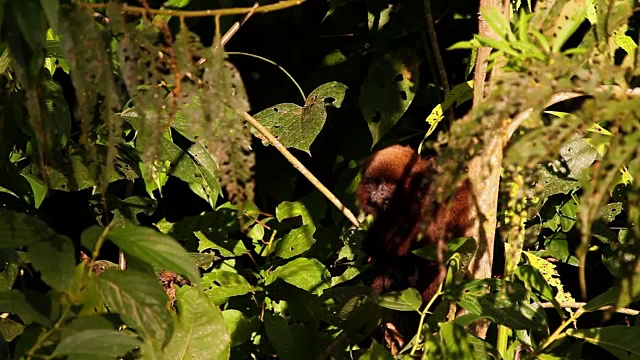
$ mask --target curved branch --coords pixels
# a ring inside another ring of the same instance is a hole
[[[360,223],[352,212],[342,204],[340,200],[313,175],[287,148],[283,146],[281,142],[275,138],[273,134],[248,113],[236,110],[246,121],[263,135],[293,166],[295,168],[303,175],[333,204],[347,217],[355,227],[359,227]]]
[[[122,8],[124,12],[133,13],[157,15],[166,15],[187,18],[217,16],[246,14],[251,12],[258,13],[265,13],[284,9],[302,4],[305,0],[286,0],[273,4],[261,6],[253,7],[225,8],[221,9],[199,10],[190,11],[186,10],[156,9],[149,9],[142,7],[124,4]],[[105,3],[77,3],[78,6],[91,9],[104,9],[108,5]]]

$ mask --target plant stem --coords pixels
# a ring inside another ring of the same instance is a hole
[[[529,355],[528,359],[533,360],[554,342],[564,337],[566,335],[563,332],[565,328],[576,320],[580,316],[585,312],[583,308],[579,308],[573,315],[562,323],[554,332],[554,333],[549,336],[534,352]]]
[[[186,10],[152,9],[124,4],[122,7],[123,12],[156,15],[166,15],[186,18],[203,17],[246,14],[251,12],[260,13],[265,13],[284,9],[302,4],[306,0],[287,0],[272,4],[255,7],[248,7],[228,8],[190,11]],[[77,3],[78,6],[91,9],[104,9],[108,5],[105,3]]]

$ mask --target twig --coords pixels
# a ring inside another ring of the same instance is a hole
[[[613,309],[615,312],[628,315],[635,316],[640,314],[640,311],[628,308],[616,308],[613,306],[604,306],[597,309],[605,311]],[[586,302],[560,302],[559,304],[561,308],[572,308],[576,309],[581,308],[586,305]],[[554,308],[554,303],[546,302],[541,304],[543,308]]]
[[[220,41],[220,43],[215,46],[214,50],[218,48],[220,46],[224,46],[237,32],[244,23],[255,13],[255,10],[259,5],[257,1],[252,8],[253,10],[247,13],[243,20],[240,22],[235,22],[233,26],[223,35]]]
[[[425,17],[427,28],[427,32],[435,60],[435,62],[443,89],[443,99],[450,92],[450,88],[446,71],[440,50],[434,24],[431,8],[430,0],[423,0],[425,11]],[[453,107],[452,107],[447,110],[447,112],[450,123],[454,121]]]
[[[286,76],[290,78],[298,90],[301,95],[304,103],[307,99],[305,94],[301,87],[298,83],[288,71],[278,64],[271,60],[258,55],[248,53],[240,52],[226,52],[226,54],[231,55],[240,55],[247,56],[259,59],[273,65],[283,72]]]
[[[165,15],[188,18],[247,14],[252,12],[257,13],[263,13],[280,10],[295,6],[302,4],[305,0],[286,0],[273,4],[255,7],[246,7],[230,8],[188,11],[188,10],[153,9],[145,9],[144,7],[132,6],[125,3],[122,7],[123,12],[133,13],[159,15]],[[105,3],[77,3],[78,6],[91,9],[104,9],[108,5]]]
[[[341,203],[341,201],[327,188],[290,152],[273,135],[253,117],[247,113],[242,111],[236,110],[246,121],[263,135],[269,142],[272,145],[301,173],[330,201],[347,217],[355,227],[359,227],[360,223],[351,211]]]

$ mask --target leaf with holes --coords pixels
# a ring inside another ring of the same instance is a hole
[[[304,106],[291,103],[278,104],[262,111],[254,116],[266,128],[287,148],[295,148],[310,153],[310,146],[323,128],[327,116],[326,107],[340,107],[344,98],[347,88],[343,83],[331,82],[318,87],[310,94]],[[265,139],[256,129],[252,128],[252,133],[266,143]]]
[[[419,66],[417,58],[413,52],[405,49],[395,51],[378,53],[373,59],[369,69],[367,77],[362,87],[359,100],[361,109],[372,135],[374,145],[394,126],[406,111],[413,100],[418,87],[419,71]]]
[[[316,241],[313,237],[313,235],[316,229],[314,225],[302,225],[304,226],[292,230],[276,243],[274,255],[284,259],[288,259],[301,254],[308,250]]]
[[[228,298],[235,296],[242,295],[255,290],[244,277],[236,273],[223,270],[214,270],[209,273],[205,274],[202,279],[202,286],[205,293],[213,303],[215,305],[221,305],[227,302]]]

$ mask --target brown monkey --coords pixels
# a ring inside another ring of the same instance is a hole
[[[411,251],[424,246],[459,237],[467,236],[473,224],[475,215],[470,184],[467,179],[454,193],[451,202],[444,204],[436,203],[437,194],[443,190],[437,188],[433,180],[439,175],[434,158],[424,159],[409,147],[395,145],[379,151],[360,162],[363,178],[357,190],[357,197],[361,207],[366,213],[374,215],[374,221],[365,240],[364,250],[375,261],[372,279],[370,285],[374,293],[379,293],[413,287],[420,291],[425,303],[432,298],[442,280],[437,263],[416,256]]]

